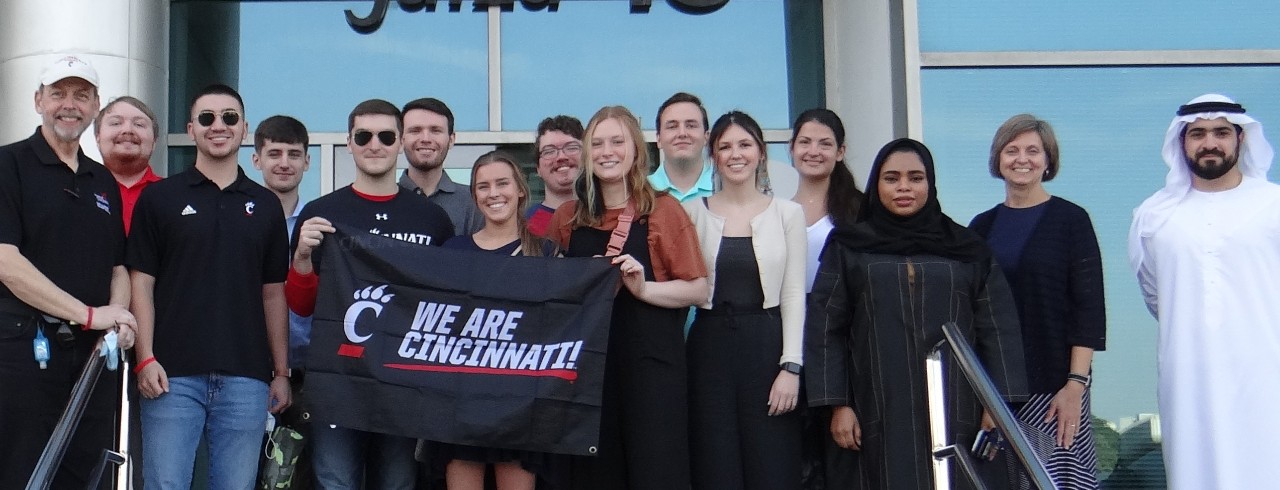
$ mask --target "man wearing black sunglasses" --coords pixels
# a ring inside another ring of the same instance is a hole
[[[233,88],[223,85],[212,85],[200,91],[192,101],[187,129],[198,150],[193,168],[146,187],[135,206],[126,259],[131,271],[133,310],[140,320],[136,371],[141,401],[145,487],[189,487],[196,446],[203,434],[210,448],[209,483],[210,488],[250,488],[255,480],[266,412],[280,413],[292,403],[287,358],[288,325],[283,284],[287,274],[288,240],[282,203],[271,191],[249,179],[238,163],[238,151],[247,131],[242,98]]]
[[[97,71],[80,57],[66,56],[52,62],[43,72],[33,101],[43,123],[29,138],[0,148],[0,428],[0,488],[24,488],[68,400],[71,389],[104,329],[120,328],[121,348],[132,342],[135,319],[127,310],[129,285],[124,263],[124,237],[120,195],[110,171],[83,153],[78,140],[96,114],[99,106]],[[116,372],[103,371],[52,484],[56,488],[85,488],[93,466],[104,448],[112,447],[119,378]],[[42,338],[46,357],[35,354]]]
[[[294,254],[285,289],[290,309],[297,315],[310,316],[314,310],[319,279],[317,275],[319,255],[314,252],[339,225],[425,246],[439,246],[453,235],[453,227],[445,210],[412,190],[400,187],[395,179],[395,168],[401,147],[401,112],[388,101],[373,99],[358,104],[349,115],[348,147],[356,165],[356,179],[354,183],[308,203],[299,214],[300,226],[294,232]],[[388,489],[413,488],[415,472],[415,439],[363,431],[327,424],[321,418],[312,428],[315,477],[320,488],[347,488]]]

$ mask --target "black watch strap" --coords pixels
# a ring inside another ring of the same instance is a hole
[[[793,362],[785,362],[780,365],[781,369],[787,372],[798,375],[802,373],[802,367],[800,364]]]

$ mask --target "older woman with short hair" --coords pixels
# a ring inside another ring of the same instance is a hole
[[[1031,438],[1057,487],[1063,489],[1098,488],[1095,447],[1090,421],[1091,362],[1094,351],[1105,349],[1105,313],[1100,249],[1088,213],[1078,205],[1049,194],[1043,185],[1058,174],[1060,154],[1055,134],[1048,123],[1029,114],[1019,114],[1004,122],[995,134],[990,151],[989,165],[992,176],[1004,180],[1006,193],[1004,202],[975,217],[969,227],[987,240],[1006,275],[1018,307],[1031,398],[1017,411]],[[1030,486],[1024,477],[1023,488]]]

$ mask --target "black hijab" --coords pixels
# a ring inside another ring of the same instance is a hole
[[[935,168],[931,153],[923,143],[906,137],[887,143],[876,155],[855,226],[848,228],[835,228],[830,238],[855,251],[899,255],[934,255],[969,263],[983,262],[990,259],[991,252],[987,244],[975,233],[953,221],[942,212],[937,196]],[[891,154],[904,151],[918,154],[925,167],[929,189],[927,203],[915,214],[908,217],[901,217],[884,208],[879,195],[879,178],[883,164]]]

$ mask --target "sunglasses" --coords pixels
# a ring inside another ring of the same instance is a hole
[[[198,114],[195,121],[204,127],[208,127],[212,126],[219,114],[209,111],[205,111]],[[240,114],[233,110],[228,110],[220,113],[222,122],[227,126],[235,126],[240,120]]]
[[[364,146],[370,143],[375,133],[365,130],[357,130],[352,137],[352,141],[358,146]],[[389,146],[395,143],[397,139],[397,134],[393,131],[389,130],[385,130],[376,133],[379,141],[385,146]]]

